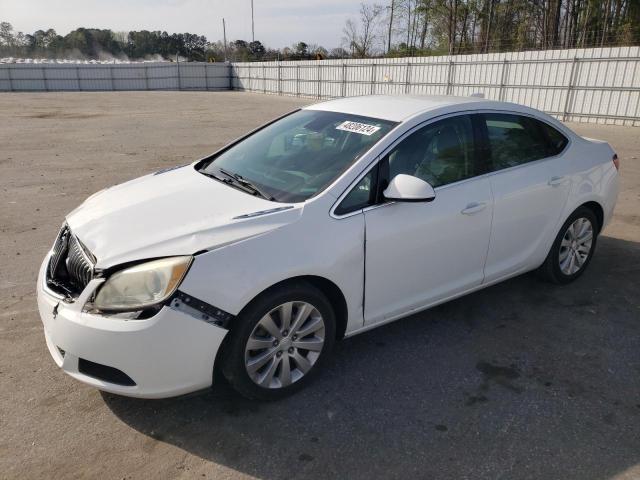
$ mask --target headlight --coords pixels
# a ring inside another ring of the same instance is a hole
[[[112,275],[101,287],[93,303],[93,307],[99,310],[124,311],[139,310],[156,304],[165,300],[173,294],[181,282],[191,263],[193,257],[187,256],[168,258],[152,261],[127,268]]]

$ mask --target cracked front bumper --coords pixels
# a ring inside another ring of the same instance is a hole
[[[44,327],[46,343],[55,362],[65,373],[87,384],[105,391],[127,396],[146,398],[163,398],[184,394],[205,388],[211,385],[216,354],[226,334],[226,330],[170,306],[165,306],[153,317],[141,320],[128,320],[83,312],[82,307],[87,297],[86,291],[74,303],[68,303],[45,287],[44,274],[48,259],[46,258],[40,270],[37,289],[38,308]],[[114,378],[107,375],[96,374],[81,367],[88,364],[95,364],[119,371],[127,375],[135,384],[114,383]],[[91,291],[96,285],[89,284],[86,290]]]

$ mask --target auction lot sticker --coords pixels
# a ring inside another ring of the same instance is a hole
[[[345,121],[336,127],[336,129],[341,130],[357,133],[369,136],[381,129],[379,127],[372,125],[350,121]]]

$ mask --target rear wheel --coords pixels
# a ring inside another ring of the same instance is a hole
[[[329,301],[317,288],[305,283],[300,283],[278,288],[263,295],[256,300],[237,318],[238,324],[231,333],[230,342],[223,355],[223,374],[237,391],[248,398],[269,400],[285,396],[304,386],[320,367],[332,348],[335,337],[335,316]]]
[[[540,272],[545,278],[554,283],[563,284],[569,283],[582,275],[589,263],[595,250],[599,225],[596,217],[592,210],[585,207],[579,207],[567,220],[560,230],[544,263],[540,268]]]

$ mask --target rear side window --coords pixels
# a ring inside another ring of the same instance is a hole
[[[495,171],[531,162],[549,156],[547,151],[548,143],[544,133],[536,121],[528,117],[510,114],[482,114],[486,127],[489,145],[489,170]]]
[[[557,155],[562,152],[568,143],[568,139],[564,135],[554,128],[547,124],[543,122],[537,122],[540,126],[545,134],[547,138],[548,144],[547,151],[549,156],[553,156]]]

